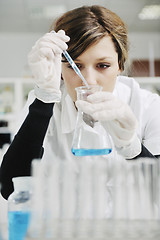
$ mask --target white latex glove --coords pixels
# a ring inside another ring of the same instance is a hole
[[[56,102],[60,101],[61,95],[60,89],[61,73],[61,65],[62,51],[67,49],[67,44],[65,43],[71,39],[67,36],[66,36],[64,31],[62,30],[61,30],[56,33],[47,33],[36,42],[28,56],[28,62],[35,80],[35,94],[37,98],[44,102]]]
[[[133,113],[129,106],[118,99],[111,93],[102,91],[104,92],[97,92],[88,96],[87,101],[79,100],[76,101],[76,106],[84,112],[92,116],[96,120],[100,121],[111,136],[113,140],[116,147],[120,154],[129,159],[134,157],[138,155],[141,151],[141,144],[136,134],[137,122],[136,118]]]

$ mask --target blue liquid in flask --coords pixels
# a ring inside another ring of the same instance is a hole
[[[77,156],[88,156],[103,155],[107,155],[111,153],[112,151],[112,149],[108,148],[110,149],[83,149],[85,148],[81,149],[77,149],[73,148],[71,150],[74,155]]]
[[[24,240],[28,229],[30,218],[30,212],[28,211],[12,211],[8,212],[8,218],[9,224],[8,228],[9,232],[9,240]]]

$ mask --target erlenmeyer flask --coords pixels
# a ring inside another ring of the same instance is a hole
[[[83,156],[106,155],[110,153],[111,153],[112,149],[111,144],[110,137],[100,122],[96,121],[89,115],[85,113],[80,110],[78,110],[77,119],[76,125],[73,137],[72,146],[72,153],[77,156]],[[80,100],[87,100],[87,96],[97,91],[102,91],[102,87],[97,85],[92,85],[87,88],[86,86],[78,87],[76,89],[77,95],[77,99]]]

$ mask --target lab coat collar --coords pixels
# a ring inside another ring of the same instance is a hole
[[[72,132],[75,128],[76,121],[77,117],[77,111],[71,98],[67,92],[65,86],[64,87],[62,97],[62,106],[61,119],[62,133],[68,133]]]
[[[127,84],[128,81],[129,83],[129,78],[124,76],[118,76],[116,80],[116,82],[115,87],[113,91],[113,95],[120,99],[121,100],[125,103],[129,104],[130,106],[131,94],[131,86],[130,88]],[[123,82],[124,81],[126,82]]]

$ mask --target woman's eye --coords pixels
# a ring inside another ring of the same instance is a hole
[[[72,66],[69,64],[67,64],[67,68],[71,68],[72,70]]]
[[[109,68],[110,66],[110,64],[101,63],[96,65],[98,66],[96,67],[103,69]]]
[[[76,64],[76,65],[79,69],[83,67],[79,64]],[[69,64],[68,63],[67,68],[69,68],[73,69],[71,65]]]
[[[81,64],[76,63],[76,65],[79,69],[82,68]]]

